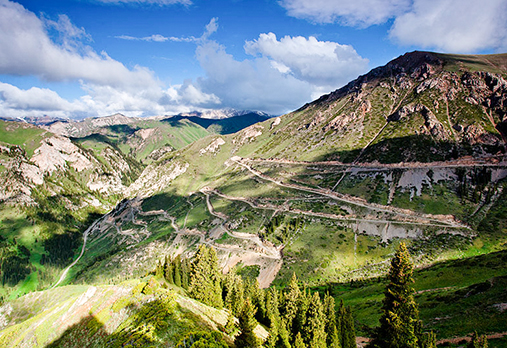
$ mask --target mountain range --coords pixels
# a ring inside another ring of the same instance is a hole
[[[0,342],[4,337],[19,336],[18,344],[44,346],[81,319],[71,314],[73,304],[96,314],[105,308],[109,292],[115,293],[114,301],[122,301],[122,293],[131,294],[165,257],[191,256],[201,243],[215,248],[221,270],[256,278],[261,287],[285,287],[294,273],[314,291],[325,291],[351,304],[359,333],[365,337],[378,320],[381,304],[381,290],[393,253],[401,242],[407,243],[417,269],[415,286],[424,322],[441,340],[464,336],[476,330],[498,334],[507,331],[506,292],[501,290],[507,276],[506,146],[507,136],[507,54],[464,56],[413,51],[290,113],[275,118],[253,112],[222,119],[202,118],[202,114],[140,119],[117,115],[80,121],[59,121],[41,125],[0,120],[1,224],[2,286],[0,291],[4,304],[0,309]],[[191,302],[179,289],[177,303],[195,316],[194,325],[208,320],[215,329],[225,315]],[[32,333],[37,325],[47,327],[51,314],[60,319],[52,337]],[[104,314],[101,319],[106,328],[127,320],[123,315]],[[66,288],[69,295],[56,300]],[[43,304],[32,307],[36,297]]]

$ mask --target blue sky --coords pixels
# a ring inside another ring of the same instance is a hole
[[[0,116],[16,117],[45,115],[73,118],[108,115],[118,112],[133,116],[169,115],[187,111],[228,108],[258,110],[273,114],[285,113],[338,88],[360,75],[408,51],[419,50],[459,53],[488,53],[505,52],[507,47],[507,0],[157,0],[62,0],[52,1],[30,0],[0,0]]]

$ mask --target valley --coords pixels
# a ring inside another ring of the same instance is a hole
[[[2,279],[0,317],[0,343],[21,333],[19,346],[46,346],[75,325],[94,326],[112,335],[128,324],[127,311],[145,308],[152,301],[172,307],[175,332],[164,331],[165,342],[176,342],[189,330],[198,327],[218,328],[227,326],[227,312],[191,302],[185,289],[164,281],[155,271],[169,260],[194,257],[202,245],[214,248],[220,272],[258,281],[259,287],[286,289],[294,273],[311,293],[329,294],[351,306],[357,335],[368,338],[379,319],[391,259],[401,244],[408,246],[415,269],[415,296],[425,328],[434,331],[440,344],[454,347],[452,337],[465,337],[475,330],[491,335],[492,347],[505,347],[506,318],[505,295],[507,228],[506,188],[507,168],[505,123],[507,112],[507,55],[499,55],[493,62],[484,56],[447,55],[412,51],[287,115],[269,118],[258,114],[249,125],[244,118],[218,122],[197,120],[190,116],[137,119],[117,115],[74,123],[61,121],[41,127],[26,123],[0,121],[0,201],[0,247]],[[38,322],[47,330],[51,318],[58,318],[57,337],[30,336]],[[28,310],[37,297],[43,303],[39,309]],[[268,327],[260,325],[261,336],[266,338]],[[121,303],[131,301],[130,307],[123,312]],[[224,334],[231,345],[234,337]],[[81,308],[76,316],[72,305]],[[63,296],[61,305],[53,298]]]

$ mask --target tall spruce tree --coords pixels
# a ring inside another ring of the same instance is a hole
[[[356,348],[354,322],[351,311],[350,307],[345,307],[343,301],[340,301],[340,305],[338,313],[339,333],[341,341],[341,348]]]
[[[191,266],[190,261],[189,259],[185,257],[182,261],[181,266],[181,285],[186,291],[189,287],[190,281],[189,277],[190,277]]]
[[[298,332],[295,337],[294,347],[297,348],[306,348],[304,341],[300,332]]]
[[[177,255],[173,261],[172,263],[173,267],[173,275],[174,283],[176,286],[180,287],[182,286],[181,277],[181,272],[182,274],[181,267],[181,256],[179,255]]]
[[[171,260],[166,256],[164,268],[164,276],[168,283],[173,284],[174,284],[173,265]]]
[[[266,297],[266,315],[269,321],[270,326],[274,323],[279,323],[280,321],[279,303],[278,296],[278,292],[275,287],[270,287],[265,297]]]
[[[297,277],[294,273],[288,286],[284,293],[281,314],[286,321],[287,329],[291,334],[292,330],[293,323],[299,310],[300,300],[302,293],[299,287]],[[293,337],[295,338],[295,334]]]
[[[235,316],[239,315],[241,311],[244,304],[244,290],[243,281],[241,277],[232,273],[231,275],[227,274],[228,280],[226,283],[227,287],[228,287],[227,292],[225,299],[225,304],[226,308],[230,309]]]
[[[308,309],[306,315],[306,320],[305,324],[302,329],[304,337],[304,341],[306,342],[308,347],[317,348],[326,348],[326,334],[325,329],[326,319],[325,321],[323,306],[319,295],[316,291],[311,297],[309,302]]]
[[[219,308],[223,307],[221,283],[221,274],[218,265],[218,261],[215,249],[207,247],[202,243],[192,261],[191,266],[189,292],[190,296],[208,305]]]
[[[418,348],[417,328],[418,322],[418,309],[413,296],[414,290],[411,286],[413,282],[413,267],[408,250],[405,244],[401,243],[392,261],[388,277],[389,281],[385,291],[385,297],[383,303],[383,313],[380,319],[380,326],[377,330],[375,336],[371,342],[370,347],[389,348]]]
[[[254,317],[256,309],[252,304],[250,299],[247,298],[244,305],[239,317],[239,326],[240,332],[238,336],[236,337],[234,342],[237,348],[256,348],[261,346],[259,340],[255,334],[254,331],[257,325],[257,323]]]
[[[341,347],[341,339],[337,328],[337,324],[335,306],[335,301],[333,297],[326,293],[324,300],[324,316],[326,320],[325,325],[325,331],[327,334],[326,343],[328,347],[336,348]]]
[[[419,348],[437,348],[436,340],[436,336],[432,331],[428,333],[422,333],[418,335],[419,339]]]

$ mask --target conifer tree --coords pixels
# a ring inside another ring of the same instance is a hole
[[[341,346],[341,341],[340,336],[337,329],[337,324],[335,308],[335,301],[333,297],[326,293],[324,300],[324,316],[326,320],[325,325],[325,331],[327,334],[326,342],[328,347],[334,347]]]
[[[181,256],[179,255],[177,255],[173,261],[172,263],[173,267],[173,274],[174,284],[179,287],[183,286],[182,285],[181,278]]]
[[[319,295],[316,291],[311,298],[309,302],[308,309],[306,315],[306,321],[302,329],[304,340],[307,344],[307,346],[314,348],[326,348],[326,336],[325,327],[326,321],[324,315],[323,307]]]
[[[288,331],[286,321],[282,319],[279,323],[278,328],[278,338],[276,348],[291,348],[290,340],[290,336]]]
[[[181,279],[182,287],[187,290],[189,287],[190,279],[189,281],[191,267],[189,258],[183,258],[181,265]]]
[[[173,284],[174,284],[173,269],[173,265],[171,260],[167,257],[166,256],[164,271],[164,277],[167,281],[168,283]]]
[[[306,348],[306,346],[303,340],[302,336],[300,332],[298,332],[295,337],[294,347],[297,348]]]
[[[339,324],[339,333],[341,340],[341,348],[356,348],[355,335],[354,323],[350,307],[345,308],[343,301],[341,299],[339,310],[338,316],[339,316],[338,320]]]
[[[275,287],[270,287],[266,295],[266,315],[269,321],[270,327],[274,321],[276,323],[280,322],[279,302],[278,299],[278,292]]]
[[[330,348],[341,348],[341,342],[336,325],[333,324],[330,328],[330,331],[326,331],[327,333],[327,347]]]
[[[235,332],[236,326],[235,319],[231,311],[229,311],[228,314],[227,323],[226,321],[225,331],[230,335]]]
[[[250,298],[247,298],[244,305],[239,317],[239,326],[240,332],[238,336],[236,337],[234,342],[237,348],[255,348],[260,347],[260,343],[254,332],[257,325],[257,323],[254,317],[255,315],[255,309],[251,302]]]
[[[436,340],[436,336],[432,331],[428,333],[422,333],[418,335],[419,341],[419,348],[437,348]]]
[[[245,298],[248,297],[251,299],[252,303],[257,310],[256,314],[256,318],[258,322],[265,324],[269,324],[266,316],[265,295],[263,290],[261,290],[257,279],[246,279],[244,282],[245,286],[244,295]]]
[[[380,325],[370,346],[382,348],[414,348],[418,347],[417,327],[418,323],[418,310],[413,296],[414,290],[411,286],[413,282],[413,268],[409,253],[404,243],[401,243],[392,261],[388,277],[389,281],[385,291],[385,297],[383,303],[383,313],[380,319]]]
[[[234,274],[231,274],[227,283],[228,289],[227,294],[225,300],[225,304],[226,308],[230,309],[234,315],[239,315],[241,311],[244,304],[244,289],[243,282],[241,277]]]
[[[308,344],[308,337],[306,337],[304,328],[306,324],[307,320],[308,311],[311,299],[311,296],[306,288],[301,293],[301,294],[297,303],[297,311],[296,316],[293,321],[292,328],[292,336],[295,340],[296,333],[301,332],[304,342]]]
[[[216,253],[213,248],[208,248],[203,244],[200,245],[198,250],[192,261],[191,266],[189,292],[190,296],[204,303],[217,308],[221,308],[223,305],[221,283],[221,275],[218,266],[218,261]]]
[[[289,334],[292,330],[293,322],[298,312],[299,301],[302,294],[298,284],[297,276],[293,273],[291,280],[283,297],[283,303],[281,315],[285,318]]]

